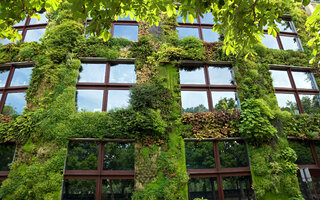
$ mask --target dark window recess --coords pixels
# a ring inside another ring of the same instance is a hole
[[[134,168],[134,145],[131,143],[106,143],[104,146],[104,152],[103,169],[106,170],[133,170]]]
[[[249,167],[249,163],[247,149],[245,143],[242,141],[222,141],[224,142],[219,142],[219,152],[221,168],[228,168],[245,167]]]
[[[219,200],[218,190],[217,179],[216,177],[212,177],[208,178],[192,178],[189,180],[188,187],[188,195],[190,200],[192,200],[196,198],[202,198],[210,200]]]
[[[186,151],[186,157],[187,169],[198,169],[215,168],[214,151],[212,142],[187,142],[185,143]]]
[[[246,176],[233,176],[229,177],[223,177],[223,186],[224,196],[224,200],[235,200],[233,199],[242,200],[254,200],[254,193],[252,189],[252,182],[250,177]]]
[[[11,170],[9,169],[10,165],[13,160],[14,155],[15,151],[15,143],[2,143],[4,144],[0,144],[0,171],[7,171]]]
[[[65,200],[76,200],[74,199],[81,200],[95,200],[96,198],[96,180],[94,179],[66,179],[68,180],[64,180],[63,189],[63,194],[62,199]]]
[[[301,165],[314,165],[315,163],[315,161],[311,150],[310,143],[309,141],[301,140],[292,140],[290,141],[289,142],[289,146],[295,151],[297,155],[297,159],[296,164]]]
[[[134,180],[121,180],[107,179],[102,181],[102,194],[101,199],[108,199],[127,200],[131,200],[131,197],[134,190]]]

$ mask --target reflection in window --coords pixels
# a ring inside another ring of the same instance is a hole
[[[297,37],[281,36],[280,37],[284,50],[301,50],[300,45],[299,47],[298,39]]]
[[[272,80],[273,78],[273,86],[276,87],[284,87],[291,88],[291,84],[289,79],[287,71],[271,70],[270,69]]]
[[[180,14],[177,18],[177,22],[179,23],[183,23],[183,18]],[[189,20],[189,15],[187,15],[186,22],[184,23],[191,23]],[[195,16],[193,24],[194,23],[198,23],[198,21],[196,17]]]
[[[216,177],[212,177],[210,178],[193,178],[189,180],[188,187],[188,193],[189,199],[202,198],[210,200],[217,200],[219,199],[218,194],[217,179]]]
[[[214,24],[214,17],[211,12],[207,13],[202,15],[204,16],[200,18],[202,24]]]
[[[135,83],[136,81],[136,77],[134,64],[119,64],[110,67],[110,78],[109,82],[112,83]]]
[[[108,92],[108,96],[107,111],[110,111],[111,109],[120,108],[124,108],[128,107],[129,103],[129,90],[109,90]]]
[[[137,41],[138,37],[138,26],[136,25],[114,25],[114,32],[113,37],[118,37],[125,38],[132,41]]]
[[[103,83],[105,80],[105,76],[106,64],[100,64],[86,63],[82,63],[82,67],[79,74],[79,81],[77,82],[88,82]]]
[[[212,98],[213,102],[214,110],[224,110],[233,109],[237,108],[237,102],[236,93],[234,92],[227,92],[213,91],[212,94]]]
[[[209,29],[207,28],[203,28],[202,31],[203,36],[203,40],[207,42],[214,42],[219,41],[219,39],[220,35],[216,32],[212,32],[214,31],[210,28]]]
[[[175,28],[177,29],[179,37],[179,39],[182,39],[186,37],[192,36],[196,38],[199,38],[199,30],[198,28],[184,27],[179,27]]]
[[[101,111],[102,109],[103,92],[105,91],[101,90],[77,90],[76,98],[77,100],[77,108],[78,112],[83,111],[93,111],[93,112],[97,111]]]
[[[67,170],[97,170],[98,156],[98,142],[70,142],[68,147],[68,151],[66,167]]]
[[[73,200],[77,199],[78,200],[94,200],[96,199],[95,195],[96,191],[96,180],[94,179],[66,179],[65,181],[64,179],[63,190],[63,195],[62,200]]]
[[[304,95],[300,94],[299,96],[301,103],[303,109],[305,113],[311,114],[314,113],[320,113],[320,99],[319,95]]]
[[[233,199],[242,200],[254,200],[254,193],[251,187],[251,177],[243,176],[238,176],[240,177],[234,176],[230,177],[224,177],[223,180],[223,186],[224,196],[224,200],[235,200]]]
[[[229,168],[244,167],[248,167],[249,165],[248,156],[246,146],[244,142],[242,141],[224,141],[218,143],[219,147],[219,151],[221,168]]]
[[[208,104],[207,93],[206,91],[181,91],[181,98],[183,113],[189,113],[204,112],[208,112],[209,110]]]
[[[187,169],[200,169],[211,168],[215,168],[214,151],[212,142],[186,142],[185,145],[186,157],[186,161]]]
[[[14,72],[14,73],[10,86],[22,86],[29,85],[30,78],[32,73],[32,67],[28,67],[30,68],[16,68]]]
[[[13,160],[14,155],[15,151],[15,143],[2,143],[4,144],[0,144],[0,171],[9,171],[9,167],[11,163]]]
[[[11,43],[12,43],[12,41],[8,39],[0,39],[0,44],[5,45]],[[18,31],[18,32],[21,36],[22,32],[22,31]],[[13,41],[15,42],[19,41],[17,40]]]
[[[298,158],[297,159],[296,164],[301,165],[315,164],[315,161],[314,161],[310,146],[309,141],[299,140],[300,141],[297,140],[293,141],[289,141],[289,145],[296,153]]]
[[[5,87],[5,83],[6,84],[9,73],[10,70],[6,69],[2,69],[4,70],[0,70],[0,87]]]
[[[280,23],[276,22],[275,22],[280,31],[287,32],[295,32],[292,25],[291,25],[290,21],[282,20]]]
[[[133,170],[134,168],[134,147],[133,143],[106,143],[104,146],[103,170]]]
[[[24,26],[26,21],[27,17],[25,19],[13,25],[13,27],[22,26]]]
[[[278,105],[282,111],[286,111],[291,112],[295,114],[299,114],[299,112],[296,100],[294,94],[288,94],[276,93],[276,98],[278,102]]]
[[[0,93],[0,100],[1,102],[2,94],[2,93]]]
[[[189,71],[182,69],[179,70],[180,74],[180,84],[205,84],[205,81],[204,68],[199,68],[192,71]]]
[[[208,68],[209,72],[210,84],[219,85],[232,85],[234,84],[232,76],[232,69],[227,67],[219,67],[211,66]]]
[[[25,94],[24,92],[21,92],[17,93],[8,93],[7,96],[4,107],[3,106],[2,114],[10,114],[8,115],[16,114],[21,115],[23,111],[24,107],[25,106],[26,106]]]
[[[297,88],[312,89],[317,89],[317,87],[313,79],[312,73],[308,72],[297,72],[293,71],[292,74],[293,77]]]
[[[36,42],[40,42],[40,40],[43,36],[45,32],[45,28],[41,28],[43,29],[31,29],[26,31],[26,36],[25,34],[24,42],[31,42],[35,41]]]
[[[39,20],[36,18],[30,18],[30,23],[29,21],[30,26],[32,24],[40,24],[47,23],[48,21],[47,17],[46,19],[46,14],[44,13],[35,13],[39,15],[40,15],[41,19]]]
[[[127,200],[131,200],[131,198],[134,188],[134,181],[132,180],[112,180],[108,179],[102,181],[102,198],[100,199],[108,199]]]
[[[261,37],[262,41],[261,41],[264,46],[268,48],[275,49],[279,49],[279,46],[276,38],[271,35],[265,34],[264,33],[264,37]]]

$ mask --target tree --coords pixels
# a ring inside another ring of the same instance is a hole
[[[275,36],[279,30],[274,21],[280,22],[279,16],[284,16],[286,7],[287,8],[294,2],[291,0],[206,0],[201,1],[195,0],[124,0],[116,0],[110,1],[100,0],[39,0],[35,1],[29,0],[9,0],[0,2],[0,38],[7,38],[13,40],[19,36],[16,30],[11,27],[13,24],[25,19],[26,15],[30,15],[33,17],[40,17],[35,13],[41,9],[52,10],[56,10],[62,1],[70,2],[71,10],[74,19],[80,19],[85,20],[88,15],[93,18],[87,29],[88,33],[95,34],[102,37],[107,40],[110,35],[109,31],[112,21],[122,15],[133,17],[138,21],[143,21],[147,22],[151,25],[157,25],[161,22],[160,13],[166,13],[169,17],[176,14],[177,5],[179,5],[178,13],[186,20],[187,16],[192,23],[198,14],[202,15],[211,11],[217,23],[213,27],[214,31],[224,35],[224,49],[227,54],[234,53],[238,53],[247,47],[251,47],[259,41],[264,32],[262,27],[269,26],[268,33]]]

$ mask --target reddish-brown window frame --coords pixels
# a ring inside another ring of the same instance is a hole
[[[313,68],[303,67],[286,66],[282,65],[270,65],[270,70],[274,70],[285,71],[287,72],[292,88],[275,87],[275,91],[276,93],[289,94],[294,94],[297,104],[298,108],[300,113],[304,113],[301,102],[299,97],[299,93],[300,94],[319,95],[319,90],[315,89],[309,89],[297,88],[292,74],[293,71],[300,72],[308,72],[312,73],[313,72]]]
[[[223,177],[238,176],[251,176],[250,167],[227,168],[221,168],[220,161],[218,142],[229,141],[244,141],[240,138],[234,137],[234,138],[212,139],[211,138],[201,140],[200,142],[212,142],[214,150],[215,168],[209,169],[187,169],[190,178],[206,178],[215,177],[217,178],[218,194],[219,200],[224,200],[223,183],[222,181]],[[185,138],[184,141],[187,142],[199,142],[199,140],[198,139],[190,138]],[[248,157],[248,162],[249,160],[249,155]]]

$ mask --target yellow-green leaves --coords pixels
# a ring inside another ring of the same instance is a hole
[[[306,22],[307,30],[311,35],[313,37],[308,41],[307,45],[313,47],[313,51],[312,53],[313,57],[310,61],[310,63],[313,63],[317,61],[318,60],[319,62],[320,43],[320,4],[318,4],[315,8],[315,10],[311,16],[309,17],[308,18]]]

